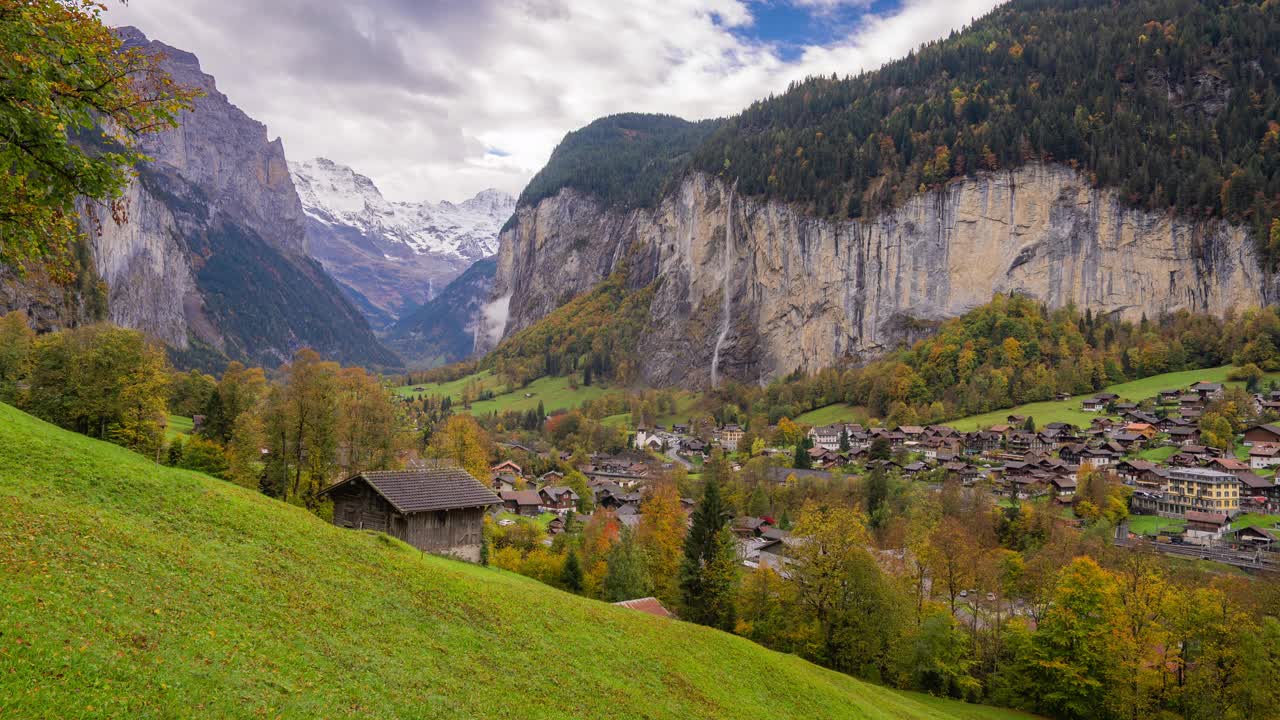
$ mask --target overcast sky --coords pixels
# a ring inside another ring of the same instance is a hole
[[[626,111],[661,112],[697,119],[728,115],[806,75],[855,72],[880,65],[977,18],[999,3],[994,0],[340,0],[131,0],[127,6],[112,5],[107,21],[138,26],[150,37],[195,53],[229,99],[283,138],[288,157],[297,161],[323,155],[369,176],[393,200],[461,200],[488,186],[518,193],[565,133],[604,115]]]

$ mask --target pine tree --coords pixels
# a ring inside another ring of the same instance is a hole
[[[848,453],[851,449],[851,445],[850,438],[847,427],[842,428],[839,440],[839,449],[841,453]]]
[[[686,538],[684,557],[681,568],[681,590],[683,606],[682,618],[692,622],[718,627],[725,627],[726,617],[732,627],[732,580],[723,576],[724,556],[727,550],[720,531],[727,530],[728,512],[724,504],[718,479],[710,478],[705,484],[703,498],[693,513],[692,524]],[[728,551],[737,553],[731,531]]]
[[[651,596],[653,587],[647,568],[646,560],[630,528],[624,525],[621,529],[619,541],[610,548],[606,560],[608,568],[603,583],[604,599],[609,602],[617,602]]]
[[[560,580],[565,589],[571,592],[580,593],[583,586],[583,572],[576,550],[570,549],[567,554],[562,570]]]

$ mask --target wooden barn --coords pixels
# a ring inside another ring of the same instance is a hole
[[[442,466],[434,468],[402,471],[366,471],[350,477],[323,491],[334,504],[333,522],[338,526],[384,532],[426,552],[453,555],[472,562],[479,561],[482,544],[483,516],[488,508],[502,501],[468,473],[457,467]]]

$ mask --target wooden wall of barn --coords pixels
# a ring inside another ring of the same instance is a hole
[[[375,492],[365,483],[358,480],[334,491],[330,495],[334,506],[333,520],[336,525],[358,529],[368,529],[391,534],[391,517],[394,512],[389,503]]]
[[[453,554],[463,559],[475,562],[479,561],[482,538],[484,508],[468,508],[454,510],[418,513],[408,516],[404,535],[396,535],[413,546],[428,552]]]

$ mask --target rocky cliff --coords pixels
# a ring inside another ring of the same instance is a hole
[[[877,354],[941,320],[988,301],[994,292],[1020,292],[1056,307],[1070,303],[1134,320],[1180,309],[1218,314],[1261,304],[1271,295],[1247,231],[1219,221],[1193,221],[1171,214],[1153,214],[1126,207],[1114,191],[1092,187],[1082,176],[1062,165],[1033,165],[954,181],[940,189],[919,194],[895,210],[864,221],[824,222],[784,203],[742,197],[715,177],[690,173],[652,209],[612,211],[593,198],[569,189],[518,210],[514,221],[502,235],[492,307],[509,306],[505,335],[526,327],[569,298],[588,289],[624,262],[633,288],[659,282],[638,354],[643,379],[651,383],[706,387],[714,372],[743,381],[763,381],[798,369],[811,370]]]
[[[287,359],[296,349],[308,345],[333,358],[376,365],[398,365],[397,357],[379,345],[367,323],[320,266],[305,253],[303,208],[293,185],[280,139],[269,140],[266,127],[245,114],[218,91],[213,77],[202,72],[196,56],[149,39],[133,27],[117,30],[127,45],[163,55],[162,65],[179,84],[204,91],[192,111],[183,113],[179,127],[144,139],[143,150],[152,160],[142,165],[116,212],[89,202],[80,205],[93,267],[107,288],[107,318],[120,325],[141,329],[171,347],[181,363],[217,367],[230,358],[271,365]],[[84,318],[71,317],[43,322],[48,327],[73,324]],[[35,292],[29,287],[15,294],[26,296]]]

